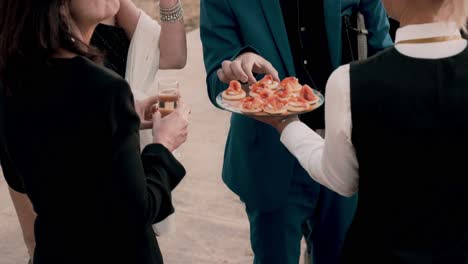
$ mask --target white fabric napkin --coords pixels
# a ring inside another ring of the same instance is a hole
[[[160,25],[147,14],[140,9],[140,17],[132,39],[130,45],[127,59],[126,72],[125,77],[129,84],[136,100],[140,100],[146,98],[151,91],[151,89],[155,89],[155,85],[156,75],[159,68],[160,51],[159,48],[159,41],[161,29]],[[157,224],[153,225],[153,229],[157,236],[166,235],[171,235],[175,234],[175,215],[173,214]],[[140,141],[142,148],[147,145],[152,143],[152,130],[140,131]]]

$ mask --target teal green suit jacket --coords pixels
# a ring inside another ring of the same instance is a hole
[[[250,50],[255,52],[270,62],[277,70],[281,78],[288,76],[295,76],[295,70],[286,30],[283,20],[281,8],[278,0],[201,0],[201,37],[204,49],[204,58],[207,75],[207,82],[209,97],[216,106],[215,97],[228,86],[219,81],[216,73],[224,60],[232,60],[241,53]],[[225,151],[223,171],[223,179],[230,189],[234,191],[247,205],[264,210],[271,210],[277,208],[285,203],[291,180],[293,176],[296,160],[280,142],[279,135],[273,128],[246,117],[234,114],[231,118],[231,126]],[[325,0],[326,36],[317,35],[317,38],[327,37],[330,49],[332,65],[336,68],[341,64],[341,17],[342,13],[358,9],[368,18],[367,22],[370,33],[369,49],[377,51],[392,44],[388,32],[389,27],[386,14],[380,1],[374,0]]]

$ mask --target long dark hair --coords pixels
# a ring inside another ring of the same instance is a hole
[[[46,61],[56,52],[60,49],[64,49],[73,53],[93,59],[97,59],[100,55],[95,50],[89,47],[77,39],[72,33],[70,29],[69,17],[65,17],[61,11],[70,0],[0,0],[0,82],[1,80],[8,89],[8,74],[25,68],[25,66]]]

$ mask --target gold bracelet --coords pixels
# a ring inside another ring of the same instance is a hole
[[[184,15],[183,8],[181,3],[180,0],[179,0],[175,6],[167,9],[160,8],[160,13],[161,21],[163,22],[170,23],[174,23],[179,21],[183,19]]]

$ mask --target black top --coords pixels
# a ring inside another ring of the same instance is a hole
[[[151,225],[163,219],[173,212],[170,194],[185,174],[185,170],[162,145],[148,145],[140,155],[139,128],[139,119],[134,110],[133,98],[128,84],[114,73],[96,65],[80,56],[72,59],[54,59],[48,64],[18,73],[12,86],[12,95],[5,98],[4,117],[5,138],[9,154],[8,158],[2,143],[1,160],[7,181],[15,190],[27,193],[38,216],[35,225],[36,248],[34,259],[35,264],[72,263],[103,263],[154,264],[163,262]]]
[[[295,67],[296,75],[302,84],[307,84],[322,92],[325,92],[326,83],[333,70],[331,61],[325,24],[324,9],[323,0],[280,0],[284,20]],[[301,116],[302,121],[312,128],[324,128],[324,106],[312,112]]]
[[[393,48],[361,64],[352,64],[350,73],[351,85],[352,140],[359,164],[359,200],[355,219],[348,234],[343,253],[344,263],[417,264],[468,264],[468,174],[465,155],[468,145],[468,49],[453,57],[441,59],[414,59],[401,54]]]
[[[127,58],[130,42],[125,32],[122,28],[103,24],[99,24],[96,28],[91,40],[91,45],[97,48],[103,52],[104,58],[104,65],[108,68],[114,71],[122,77],[124,78],[126,69]]]

